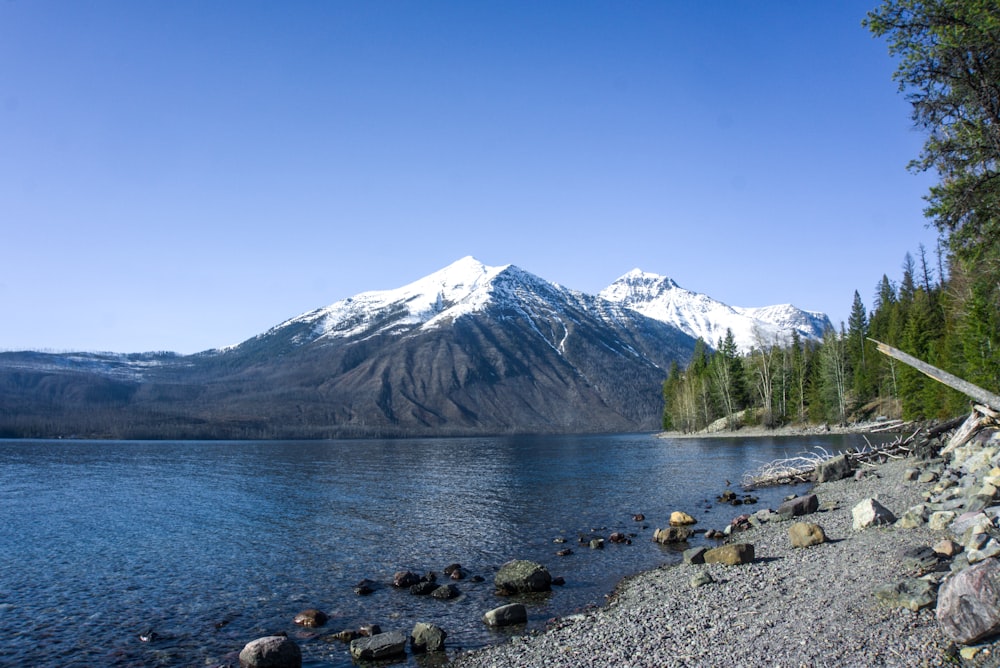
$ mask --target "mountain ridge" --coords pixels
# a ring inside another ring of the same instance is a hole
[[[671,363],[687,364],[696,338],[672,323],[643,314],[636,293],[630,303],[571,290],[511,265],[489,267],[468,256],[438,271],[399,288],[360,293],[287,320],[236,345],[187,356],[13,353],[0,355],[0,435],[78,435],[138,438],[314,438],[656,430],[662,413],[661,384]]]

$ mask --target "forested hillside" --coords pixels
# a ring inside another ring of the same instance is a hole
[[[880,416],[910,419],[943,417],[967,411],[968,399],[877,352],[868,338],[878,339],[993,392],[1000,389],[1000,121],[1000,4],[965,0],[887,0],[863,21],[875,37],[885,39],[898,65],[894,78],[912,106],[912,121],[926,136],[922,151],[910,164],[911,171],[932,173],[938,178],[925,197],[927,222],[939,231],[939,244],[932,254],[923,245],[903,259],[901,269],[887,272],[874,287],[870,310],[855,290],[849,321],[828,332],[820,345],[797,340],[784,347],[760,337],[750,354],[738,355],[731,335],[715,342],[700,342],[691,362],[684,370],[675,365],[664,385],[664,428],[688,431],[703,428],[717,419],[726,419],[732,429],[748,423],[772,426],[802,421],[839,423]]]

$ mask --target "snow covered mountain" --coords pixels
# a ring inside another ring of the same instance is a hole
[[[468,256],[432,274],[397,289],[365,292],[288,320],[237,345],[194,355],[139,355],[0,353],[0,436],[39,436],[78,435],[126,438],[313,438],[655,430],[659,425],[662,408],[661,384],[671,363],[687,364],[699,335],[713,345],[729,326],[743,346],[751,343],[754,330],[770,338],[798,329],[804,337],[818,336],[826,317],[787,307],[735,309],[682,289],[664,277],[633,271],[596,296],[570,290],[511,265],[489,267]]]
[[[727,329],[732,330],[738,348],[745,353],[762,342],[769,344],[776,341],[784,345],[790,342],[794,330],[804,340],[821,340],[825,330],[832,326],[827,316],[822,313],[806,311],[789,304],[752,308],[732,307],[705,295],[687,290],[668,277],[635,269],[621,277],[599,293],[601,298],[629,307],[649,317],[672,325],[714,347],[725,335]]]

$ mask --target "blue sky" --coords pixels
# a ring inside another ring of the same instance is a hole
[[[193,352],[239,342],[293,316],[366,290],[396,288],[470,254],[490,265],[513,264],[570,288],[594,293],[636,266],[735,306],[789,303],[845,320],[856,288],[868,306],[882,273],[898,280],[903,256],[923,243],[933,253],[937,234],[925,226],[922,198],[933,178],[905,171],[923,141],[891,76],[894,66],[885,46],[859,25],[876,1],[798,2],[462,2],[147,2],[8,0],[0,2],[0,295],[0,350],[27,349]]]

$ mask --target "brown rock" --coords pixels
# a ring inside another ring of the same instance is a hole
[[[746,543],[733,543],[708,550],[704,555],[705,563],[720,563],[728,565],[735,565],[749,563],[753,561],[754,557],[754,548],[752,544]]]
[[[328,616],[322,611],[315,609],[309,609],[301,612],[296,615],[293,621],[294,624],[310,628],[314,628],[322,626],[328,621]]]
[[[690,515],[681,511],[675,511],[671,513],[670,520],[671,526],[685,526],[695,524],[696,520]]]
[[[805,522],[795,522],[789,529],[789,536],[793,547],[808,547],[820,544],[826,541],[825,533],[821,526],[813,523]]]
[[[672,527],[674,526],[661,529],[656,529],[654,533],[653,540],[658,543],[662,544],[684,542],[694,533],[691,529],[684,527]]]

